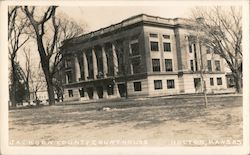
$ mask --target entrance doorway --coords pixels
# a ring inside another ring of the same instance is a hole
[[[87,88],[87,94],[88,92],[89,99],[93,99],[93,89],[94,88],[91,87]]]
[[[97,93],[99,98],[103,98],[103,87],[101,86],[99,86],[95,89],[97,89]]]
[[[195,92],[202,92],[201,82],[201,78],[194,78],[194,82]]]
[[[121,97],[126,97],[126,88],[125,83],[120,83],[122,84],[118,84],[118,89]]]

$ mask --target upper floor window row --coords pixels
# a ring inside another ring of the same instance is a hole
[[[151,41],[150,43],[151,51],[159,51],[159,47],[158,42],[154,41]]]
[[[151,51],[159,51],[159,43],[156,41],[150,41],[150,47]],[[166,52],[171,52],[171,43],[167,42],[163,42],[163,51]]]
[[[217,71],[221,71],[220,61],[219,60],[215,60],[215,70]]]
[[[170,35],[162,35],[163,37],[163,39],[170,39]]]
[[[189,44],[189,53],[193,53],[192,52],[196,53],[196,44],[195,43],[193,44]]]
[[[171,44],[168,42],[164,42],[163,44],[164,52],[170,52],[171,50]]]
[[[150,38],[158,38],[158,34],[156,33],[151,33],[149,34]],[[163,39],[170,39],[170,35],[164,34],[162,36]]]
[[[152,38],[158,38],[158,34],[154,33],[151,33],[148,35]]]

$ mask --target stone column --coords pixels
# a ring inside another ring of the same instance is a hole
[[[118,71],[118,60],[115,48],[114,44],[112,42],[112,52],[113,56],[114,70],[114,76],[116,76]]]
[[[97,100],[98,98],[99,100],[99,97],[97,93],[96,87],[94,87],[93,90],[93,99]]]
[[[69,83],[68,79],[68,75],[66,73],[65,76],[65,83],[68,84]]]
[[[89,96],[86,90],[84,88],[84,98],[87,100],[89,100]]]
[[[108,77],[107,76],[108,70],[107,62],[107,58],[105,50],[105,48],[106,47],[102,46],[102,54],[103,66],[103,70],[104,78]]]
[[[84,50],[83,54],[83,58],[84,68],[84,79],[87,80],[89,79],[87,77],[89,76],[88,69],[88,64],[86,54]]]
[[[104,84],[103,86],[103,97],[104,99],[108,98],[108,94],[107,89]]]
[[[78,82],[80,77],[81,77],[80,68],[80,66],[78,60],[77,55],[74,56],[75,62],[74,60],[75,64],[75,81]]]
[[[114,95],[113,93],[114,96],[119,98],[120,97],[119,88],[118,90],[118,86],[115,82],[113,89]]]
[[[92,53],[93,65],[93,73],[94,79],[98,78],[96,77],[98,73],[97,62],[96,53],[95,55],[95,51],[96,50],[92,49]]]

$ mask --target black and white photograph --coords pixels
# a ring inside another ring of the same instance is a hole
[[[1,90],[1,148],[2,154],[66,154],[131,154],[249,154],[249,0],[234,1],[229,0],[199,1],[108,1],[101,1],[4,1],[0,2],[1,10]]]

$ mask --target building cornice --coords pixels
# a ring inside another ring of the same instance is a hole
[[[145,14],[141,14],[134,16],[124,20],[116,24],[111,25],[107,27],[99,29],[95,31],[89,32],[91,33],[84,34],[80,36],[68,39],[63,42],[63,44],[62,48],[64,48],[64,46],[69,46],[72,44],[76,44],[92,40],[98,39],[98,38],[103,36],[108,35],[111,33],[115,33],[116,31],[120,31],[125,30],[128,28],[140,25],[141,24],[153,26],[165,27],[174,28],[178,27],[189,28],[194,22],[188,19],[182,18],[164,18],[156,16],[153,16]]]

